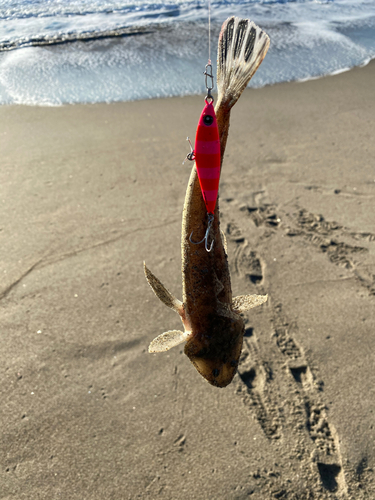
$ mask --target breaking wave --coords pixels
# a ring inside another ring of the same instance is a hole
[[[161,3],[151,1],[67,0],[0,0],[0,104],[18,103],[23,104],[54,105],[83,102],[108,102],[200,93],[204,91],[203,70],[208,57],[207,3],[196,0],[168,1]],[[269,53],[251,83],[255,87],[291,80],[305,80],[339,72],[365,63],[375,57],[375,0],[296,0],[292,1],[246,0],[228,1],[212,1],[212,39],[217,40],[222,22],[231,15],[251,18],[269,34],[271,41]]]

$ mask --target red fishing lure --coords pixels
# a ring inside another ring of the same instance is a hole
[[[220,177],[221,156],[219,132],[213,104],[213,98],[211,91],[213,88],[213,78],[211,61],[209,59],[204,72],[207,91],[207,95],[205,99],[205,106],[201,114],[198,124],[194,152],[190,142],[191,151],[186,158],[190,160],[195,160],[197,172],[202,194],[208,215],[207,227],[204,238],[200,241],[196,242],[192,240],[192,232],[188,240],[193,244],[199,244],[205,241],[205,248],[207,252],[211,251],[214,243],[214,239],[209,246],[208,241],[212,225],[214,221],[214,212],[217,201]]]
[[[197,171],[203,197],[208,214],[213,214],[215,209],[218,194],[220,175],[220,165],[221,161],[220,148],[220,141],[216,117],[212,99],[209,103],[207,98],[206,103],[199,120],[196,135],[194,153]]]

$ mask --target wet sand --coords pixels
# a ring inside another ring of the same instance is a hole
[[[181,328],[178,316],[158,302],[143,276],[143,260],[173,293],[181,297],[180,250],[181,214],[190,165],[180,165],[188,150],[186,135],[193,137],[203,103],[201,96],[126,103],[41,108],[20,106],[0,107],[1,192],[0,249],[1,407],[0,499],[169,499],[174,500],[375,499],[375,353],[375,63],[346,73],[304,83],[288,83],[245,92],[233,111],[220,191],[221,226],[226,233],[234,294],[269,293],[269,302],[247,314],[246,333],[239,372],[227,389],[212,388],[196,371],[179,346],[165,354],[149,355],[148,343],[162,331]]]

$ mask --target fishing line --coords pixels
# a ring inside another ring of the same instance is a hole
[[[209,30],[208,37],[208,63],[211,64],[211,0],[208,0],[208,32]]]
[[[214,87],[214,82],[212,66],[211,57],[211,0],[208,0],[208,61],[205,67],[204,76],[205,74],[205,83],[207,91],[206,102],[209,98],[213,104],[213,98],[211,92]]]

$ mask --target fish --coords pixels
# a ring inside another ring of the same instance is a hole
[[[212,223],[208,228],[212,236],[214,243],[211,253],[206,250],[205,245],[196,245],[190,238],[192,234],[205,234],[210,223],[207,219],[207,208],[202,193],[195,164],[189,178],[182,215],[181,249],[182,257],[182,301],[176,298],[148,268],[144,262],[145,276],[154,293],[165,305],[173,310],[180,316],[185,331],[173,330],[162,333],[151,342],[148,349],[150,353],[164,352],[185,342],[184,352],[197,370],[211,385],[221,388],[226,387],[232,380],[237,371],[242,348],[245,325],[242,313],[260,305],[267,301],[268,295],[241,295],[233,298],[225,237],[220,228],[219,197],[216,202]],[[251,21],[232,16],[225,21],[221,29],[218,45],[217,78],[218,97],[215,108],[220,144],[220,160],[222,169],[229,128],[231,110],[239,98],[266,55],[270,42],[268,35]]]

